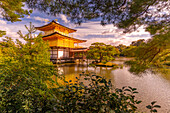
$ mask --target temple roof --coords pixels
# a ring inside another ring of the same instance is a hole
[[[44,36],[43,37],[44,40],[53,39],[59,38],[63,38],[70,39],[75,41],[75,43],[80,43],[88,41],[86,40],[82,40],[71,37],[64,35],[61,34],[57,32],[54,32],[54,33]]]
[[[47,31],[55,29],[56,26],[60,27],[64,29],[67,29],[69,33],[72,33],[77,31],[77,30],[69,28],[60,24],[53,20],[53,21],[48,24],[45,25],[40,27],[34,27],[37,29],[41,31]]]

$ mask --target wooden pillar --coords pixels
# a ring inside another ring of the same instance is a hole
[[[57,48],[57,60],[58,58],[58,46]]]
[[[68,58],[70,58],[70,48],[68,48],[67,53],[68,54]]]
[[[58,46],[57,49],[57,57],[56,61],[58,64]]]
[[[63,48],[63,59],[65,56],[65,48]]]

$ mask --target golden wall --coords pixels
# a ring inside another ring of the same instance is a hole
[[[74,41],[73,40],[65,39],[56,39],[54,40],[48,40],[48,42],[50,46],[50,47],[55,46],[63,47],[74,48]]]
[[[57,46],[58,40],[48,40],[48,44],[51,46],[49,47],[53,46]]]

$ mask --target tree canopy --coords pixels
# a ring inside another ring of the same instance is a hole
[[[141,61],[143,61],[143,63],[151,63],[151,62],[155,64],[155,65],[159,65],[160,63],[161,62],[166,60],[166,58],[170,56],[170,34],[168,31],[166,34],[164,30],[164,33],[160,33],[156,35],[151,39],[143,46],[140,46],[137,50],[138,54],[137,58]]]
[[[139,46],[143,44],[144,44],[145,39],[144,41],[144,39],[140,39],[136,41],[131,41],[133,42],[129,45],[134,46]]]
[[[18,40],[16,40],[16,44],[10,37],[6,37],[0,44],[0,102],[0,113],[9,112],[44,112],[49,110],[48,105],[48,100],[50,96],[49,90],[47,87],[46,82],[47,80],[51,80],[50,77],[57,74],[54,68],[52,63],[50,61],[50,53],[48,52],[49,48],[48,44],[45,43],[42,39],[41,33],[36,37],[33,39],[32,35],[35,31],[34,27],[30,24],[30,28],[26,27],[28,29],[29,33],[25,35],[24,35],[20,32],[18,32],[18,33],[22,39],[23,38],[26,42],[25,44]],[[46,108],[44,109],[41,108]]]
[[[0,0],[0,12],[2,16],[2,18],[8,21],[14,22],[18,21],[22,21],[21,20],[22,17],[23,19],[24,15],[28,15],[33,11],[31,10],[24,9],[24,0]]]
[[[1,30],[0,31],[0,37],[3,37],[1,36],[6,35],[6,32]]]
[[[169,30],[164,28],[163,32],[162,30],[157,31],[154,36],[145,43],[144,43],[136,48],[135,55],[136,56],[135,61],[131,61],[129,62],[131,66],[131,67],[130,71],[133,72],[138,73],[143,72],[147,69],[154,66],[155,67],[166,67],[165,63],[166,64],[169,65],[170,57],[170,32],[168,32]]]
[[[114,56],[117,54],[119,54],[119,50],[113,46],[109,45],[107,45],[103,43],[96,42],[96,43],[91,44],[91,46],[90,46],[88,51],[87,54],[87,58],[89,59],[100,60],[100,62],[105,61],[107,61],[114,60]]]

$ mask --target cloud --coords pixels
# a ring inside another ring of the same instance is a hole
[[[131,43],[131,40],[126,39],[122,40],[119,38],[90,38],[92,39],[88,39],[87,42],[81,44],[81,46],[89,47],[91,44],[92,43],[96,42],[100,42],[110,45],[116,46],[122,43],[125,45],[129,45],[127,44]]]
[[[96,38],[96,36],[100,38],[104,38],[102,37],[109,38],[115,38],[120,37],[121,34],[122,36],[122,31],[118,29],[111,24],[103,26],[101,25],[99,21],[90,21],[86,23],[82,23],[81,26],[75,27],[76,30],[77,28],[77,32],[75,33],[74,34],[75,37],[80,38],[87,38],[85,39],[89,38],[88,39],[92,38]]]
[[[6,36],[13,38],[11,39],[15,39],[19,38],[19,34],[18,36],[17,32],[13,31],[9,28],[5,26],[2,26],[1,24],[0,29],[1,30],[7,31],[6,32]],[[1,37],[1,39],[3,38],[5,37]]]
[[[30,15],[25,18],[28,18],[29,20],[30,17]]]
[[[102,34],[111,33],[115,30],[113,29],[109,29],[109,30],[102,32]]]
[[[125,38],[120,38],[120,40],[125,40]]]
[[[69,23],[71,21],[68,21],[67,17],[65,15],[61,14],[60,13],[60,17],[65,23]]]
[[[80,39],[84,39],[88,42],[80,44],[83,46],[87,46],[87,47],[91,45],[91,43],[98,42],[102,42],[108,44],[114,45],[115,46],[120,44],[129,45],[130,45],[132,41],[136,41],[140,39],[144,39],[146,40],[150,38],[151,37],[149,33],[147,32],[145,32],[145,30],[143,26],[138,29],[139,30],[131,33],[127,33],[125,34],[122,29],[119,29],[115,27],[111,24],[103,26],[101,25],[99,21],[88,21],[90,22],[82,23],[81,26],[75,27],[73,28],[78,30],[74,33],[74,37]]]
[[[49,19],[46,19],[41,17],[35,16],[37,17],[33,17],[34,19],[40,21],[45,22],[49,22]]]
[[[149,37],[149,34],[139,34],[133,35],[133,34],[126,37],[129,37],[136,38],[137,37],[146,38],[144,37]]]
[[[0,24],[7,24],[7,22],[3,20],[0,20]]]
[[[115,38],[115,36],[113,34],[109,35],[101,35],[97,34],[99,35],[96,34],[92,35],[94,34],[91,34],[84,36],[89,39],[92,38]]]
[[[118,27],[115,27],[111,28],[107,30],[102,32],[101,34],[116,33],[123,33],[122,30],[117,28]]]
[[[17,33],[20,29],[24,35],[25,34],[27,33],[27,30],[26,30],[24,25],[27,24],[28,27],[29,23],[30,22],[27,23],[23,21],[19,22],[11,23],[4,24],[0,23],[0,30],[6,31],[6,35],[0,38],[1,41],[3,37],[4,38],[6,36],[11,37],[15,42],[15,39],[19,39],[19,40],[23,41],[23,39],[21,39]]]

